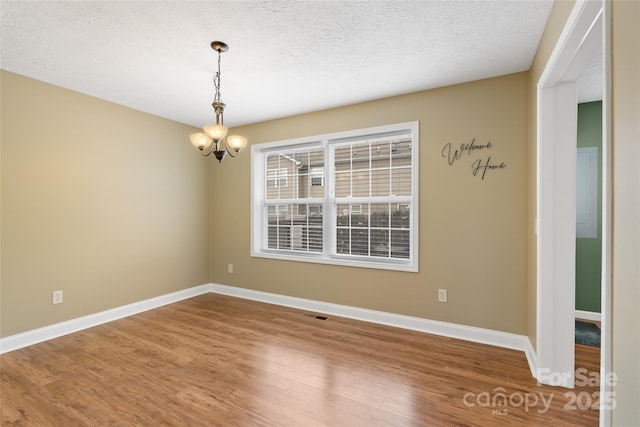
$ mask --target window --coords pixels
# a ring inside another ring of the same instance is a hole
[[[417,271],[418,247],[418,122],[407,123],[252,146],[252,256],[406,271]]]
[[[287,168],[281,169],[275,169],[267,170],[267,188],[276,188],[287,187]]]
[[[360,204],[351,204],[347,210],[346,211],[347,213],[350,209],[350,213],[353,215],[354,214],[361,214],[362,212],[362,205]]]
[[[316,168],[311,168],[310,173],[311,185],[314,186],[323,186],[324,184],[324,167],[314,167]]]

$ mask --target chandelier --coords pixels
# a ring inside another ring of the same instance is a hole
[[[247,145],[247,138],[239,135],[231,135],[227,136],[228,128],[224,126],[224,109],[226,105],[222,102],[220,91],[220,85],[221,75],[220,71],[221,53],[228,51],[229,47],[226,43],[219,41],[214,41],[210,44],[212,49],[218,52],[218,69],[213,79],[215,90],[215,94],[212,106],[214,110],[216,118],[215,125],[210,124],[203,127],[204,133],[195,133],[190,135],[190,139],[193,145],[198,148],[203,156],[208,156],[213,153],[216,158],[220,162],[224,159],[227,153],[232,157],[236,157],[239,152]]]

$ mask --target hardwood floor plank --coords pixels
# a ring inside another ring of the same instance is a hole
[[[596,405],[597,387],[582,384],[573,390],[538,385],[531,375],[524,354],[520,352],[333,316],[324,321],[310,317],[300,310],[209,293],[0,356],[1,418],[2,426],[266,426],[495,426],[508,425],[559,426],[567,425],[597,426],[598,410],[584,407],[587,399]],[[586,375],[599,372],[599,349],[576,345],[576,365]],[[580,392],[583,401],[574,405]],[[507,404],[499,406],[501,395]]]
[[[305,415],[297,405],[291,403],[283,405],[278,402],[277,392],[260,393],[250,388],[242,388],[234,391],[228,400],[238,407],[243,409],[248,412],[259,415],[278,425],[285,426],[328,427],[315,418]]]
[[[190,407],[193,414],[196,415],[198,421],[190,425],[217,426],[223,427],[236,426],[276,427],[281,425],[272,422],[260,415],[256,414],[234,405],[227,399],[221,399],[217,396],[204,392],[200,389],[195,387],[188,387],[181,391],[177,397],[183,402],[180,404]]]

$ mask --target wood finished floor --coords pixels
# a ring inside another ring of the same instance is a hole
[[[330,316],[326,321],[303,315],[304,311],[213,294],[207,294],[12,352],[0,356],[2,426],[67,426],[401,426],[598,425],[598,410],[579,410],[598,388],[563,389],[535,385],[522,352]],[[598,372],[599,349],[577,345],[576,366]],[[501,392],[511,399],[511,405],[499,406]],[[572,411],[572,394],[585,393]],[[547,411],[541,397],[551,404]],[[524,399],[532,405],[525,409]]]

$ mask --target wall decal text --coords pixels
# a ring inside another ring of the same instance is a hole
[[[476,143],[476,138],[474,137],[470,143],[462,143],[458,149],[454,149],[451,143],[447,143],[444,145],[441,153],[442,157],[447,159],[449,166],[452,166],[466,154],[466,158],[476,154],[480,155],[482,153],[493,148],[493,145],[491,141],[483,144]],[[485,158],[480,157],[476,159],[471,163],[471,167],[473,176],[480,176],[483,181],[488,171],[500,170],[506,168],[506,164],[503,162],[492,162],[490,155]]]

